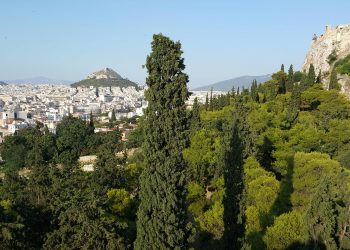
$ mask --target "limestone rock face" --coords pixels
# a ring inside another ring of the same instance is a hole
[[[105,68],[105,69],[100,70],[93,73],[87,76],[87,79],[114,79],[121,80],[123,79],[118,73],[113,70],[109,68]]]
[[[350,54],[350,24],[345,25],[338,25],[335,29],[330,26],[326,26],[325,33],[317,37],[317,36],[314,37],[309,50],[302,67],[302,71],[307,72],[310,64],[314,64],[316,75],[320,70],[324,73],[329,72],[330,68],[328,61],[328,57],[333,51],[336,53],[337,59],[343,58]]]

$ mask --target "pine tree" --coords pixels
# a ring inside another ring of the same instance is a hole
[[[281,64],[281,68],[280,71],[284,72],[284,64]]]
[[[300,109],[301,101],[301,90],[299,85],[297,84],[296,84],[293,89],[289,106],[288,105],[287,115],[286,119],[290,126],[291,125],[292,125],[297,117],[299,113]]]
[[[240,95],[240,88],[238,86],[236,94],[237,96]]]
[[[329,90],[336,89],[336,90],[340,90],[340,86],[337,79],[337,73],[334,67],[332,71],[331,70],[330,81],[329,86]]]
[[[291,92],[293,89],[293,84],[294,80],[293,82],[294,74],[293,65],[290,65],[288,72],[287,80],[286,85],[286,90],[287,92]]]
[[[153,36],[152,51],[146,61],[146,67],[148,71],[146,82],[149,88],[144,92],[149,104],[145,112],[145,129],[146,133],[143,148],[145,160],[145,168],[140,178],[140,203],[137,215],[137,237],[134,245],[135,249],[187,249],[185,223],[186,218],[185,197],[185,166],[182,154],[183,150],[187,143],[186,132],[188,125],[186,113],[185,102],[189,95],[187,87],[188,77],[183,71],[185,67],[180,42],[173,42],[167,37],[159,34]]]

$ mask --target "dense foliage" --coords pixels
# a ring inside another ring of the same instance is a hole
[[[144,127],[146,131],[143,149],[145,160],[145,169],[140,178],[140,203],[137,218],[137,237],[135,243],[135,249],[185,249],[187,244],[185,197],[185,163],[181,154],[186,144],[186,136],[188,124],[185,102],[189,94],[187,87],[188,77],[183,71],[185,67],[180,44],[160,34],[153,36],[152,53],[147,57],[146,66],[149,75],[146,80],[147,88],[145,96],[149,103],[145,111]]]

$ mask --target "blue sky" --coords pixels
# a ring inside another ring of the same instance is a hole
[[[296,69],[300,68],[311,41],[312,35],[322,33],[326,24],[336,25],[350,22],[350,1],[296,0],[291,1],[264,0],[229,1],[221,0],[175,0],[171,1],[159,0],[58,0],[54,1],[42,0],[0,0],[0,79],[17,79],[38,76],[46,76],[54,79],[79,80],[95,70],[110,66],[123,76],[139,83],[144,83],[147,71],[141,68],[145,61],[146,55],[150,53],[150,44],[153,34],[161,32],[175,40],[180,40],[183,46],[186,70],[190,77],[190,86],[194,87],[204,85],[242,75],[258,75],[270,73],[278,69],[281,63],[294,65]]]

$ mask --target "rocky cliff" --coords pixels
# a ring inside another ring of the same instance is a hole
[[[344,58],[350,55],[350,23],[345,25],[339,25],[334,28],[330,26],[326,26],[325,33],[319,36],[315,35],[313,39],[309,50],[306,56],[304,63],[302,67],[302,71],[307,72],[311,63],[314,65],[316,74],[321,70],[322,74],[322,81],[326,90],[329,85],[329,79],[330,73],[333,68],[339,60]],[[350,100],[350,76],[346,74],[344,75],[338,74],[337,77],[339,83],[341,87],[341,92],[344,93]]]
[[[93,73],[87,76],[87,79],[115,79],[119,80],[123,79],[118,73],[113,70],[109,68],[105,68],[105,69],[100,70]]]
[[[330,26],[326,26],[325,33],[319,36],[315,35],[311,43],[311,45],[301,70],[307,72],[310,64],[314,65],[316,73],[320,70],[324,73],[329,72],[331,66],[332,60],[335,60],[343,58],[350,54],[350,24],[345,25],[339,25],[334,28]]]

